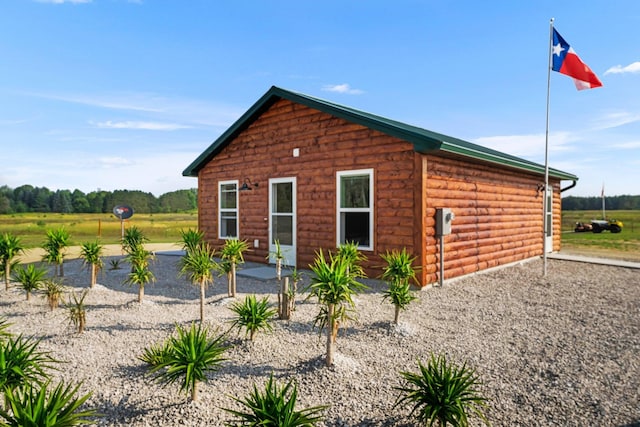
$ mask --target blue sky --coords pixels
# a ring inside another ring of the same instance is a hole
[[[181,177],[182,170],[273,85],[325,99],[544,163],[549,21],[553,16],[557,30],[605,84],[602,88],[577,92],[570,78],[555,72],[551,76],[549,165],[580,176],[578,186],[563,195],[599,196],[604,183],[606,195],[640,194],[640,3],[636,0],[596,1],[477,1],[473,0],[405,1],[341,1],[79,0],[3,0],[0,11],[0,184],[15,188],[24,184],[60,189],[89,191],[127,189],[161,193],[198,186],[195,178]]]

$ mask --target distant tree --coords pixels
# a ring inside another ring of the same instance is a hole
[[[73,213],[72,196],[70,190],[57,190],[51,197],[51,211],[59,213]]]
[[[73,191],[71,196],[72,200],[73,212],[78,213],[86,213],[90,212],[90,206],[86,196],[82,191],[77,189]]]

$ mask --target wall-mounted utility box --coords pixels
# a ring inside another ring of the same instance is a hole
[[[456,217],[453,213],[450,208],[436,208],[435,222],[436,234],[438,236],[442,236],[451,234],[451,226],[452,220]]]

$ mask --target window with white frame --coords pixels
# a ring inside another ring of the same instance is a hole
[[[337,172],[337,241],[338,245],[350,242],[355,242],[361,250],[373,250],[373,169],[358,170]]]
[[[238,181],[223,181],[219,183],[219,207],[218,211],[219,215],[218,221],[219,227],[218,234],[220,239],[227,239],[238,238]]]

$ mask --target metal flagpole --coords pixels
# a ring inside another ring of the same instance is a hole
[[[553,26],[554,18],[550,18],[549,52],[547,86],[546,111],[545,151],[545,177],[543,203],[543,276],[547,276],[547,245],[548,223],[547,219],[549,174],[548,158],[549,146],[549,116],[550,94],[550,80],[553,56]]]

